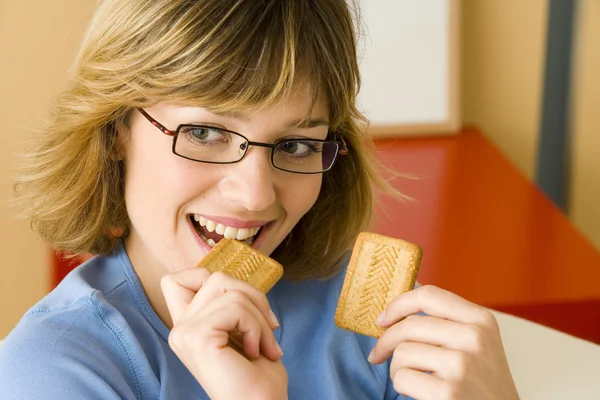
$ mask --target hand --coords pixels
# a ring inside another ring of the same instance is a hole
[[[282,352],[272,333],[278,324],[265,295],[248,284],[219,272],[212,274],[204,268],[195,268],[167,275],[161,281],[161,287],[174,325],[169,336],[169,345],[212,399],[287,399],[287,373],[280,360]]]
[[[419,400],[444,399],[478,400],[482,399],[515,400],[519,399],[509,368],[496,319],[490,312],[454,294],[433,286],[424,286],[395,298],[381,316],[379,322],[382,327],[389,327],[377,341],[370,359],[373,364],[383,363],[393,353],[390,372],[396,391]],[[427,316],[413,315],[423,311]]]

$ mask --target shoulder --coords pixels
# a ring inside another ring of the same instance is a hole
[[[51,312],[62,309],[67,309],[72,307],[96,293],[102,295],[107,295],[114,291],[126,283],[127,279],[122,265],[120,251],[115,254],[95,257],[82,264],[69,273],[53,291],[45,297],[30,310],[30,313]]]
[[[113,306],[114,300],[110,298],[127,286],[126,281],[112,257],[96,257],[70,273],[56,289],[29,310],[6,339],[0,352],[0,369],[3,375],[0,384],[0,398],[37,398],[41,399],[60,398],[139,398],[138,368],[135,335],[128,323],[119,310]]]
[[[77,302],[59,309],[32,310],[24,317],[6,339],[0,353],[0,369],[3,375],[0,381],[0,392],[4,398],[30,398],[48,399],[55,398],[136,398],[135,387],[128,384],[128,379],[135,383],[136,373],[132,365],[134,360],[124,341],[124,330],[115,318],[106,318],[107,308],[94,295],[80,298]]]
[[[106,331],[110,331],[123,324],[120,314],[113,304],[118,302],[114,300],[115,295],[125,301],[123,294],[129,292],[126,277],[120,265],[116,256],[98,256],[86,262],[69,273],[56,288],[31,308],[20,321],[9,337],[21,337],[37,342],[44,342],[52,340],[63,341],[73,337],[94,334],[102,335]]]

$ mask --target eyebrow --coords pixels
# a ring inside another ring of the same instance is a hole
[[[328,120],[318,118],[314,119],[310,118],[296,118],[286,123],[285,126],[289,128],[307,128],[305,129],[313,128],[319,126],[329,126],[330,124]],[[215,115],[247,121],[249,121],[252,119],[247,115],[238,111],[223,111],[219,112],[211,111]]]

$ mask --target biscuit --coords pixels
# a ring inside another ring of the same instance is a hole
[[[222,239],[215,246],[197,265],[198,268],[205,268],[213,273],[219,271],[241,280],[245,281],[266,294],[283,275],[283,269],[281,265],[274,260],[255,250],[251,247],[239,241],[235,240]]]
[[[338,327],[364,335],[377,338],[385,331],[375,323],[377,318],[395,297],[414,288],[419,266],[422,256],[422,249],[418,246],[406,241],[363,231],[357,238],[353,250],[338,303],[335,318],[335,322]]]

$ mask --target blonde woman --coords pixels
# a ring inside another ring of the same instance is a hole
[[[436,287],[422,287],[395,300],[379,321],[390,329],[377,341],[335,328],[333,317],[353,239],[366,228],[371,214],[372,186],[394,192],[378,175],[370,140],[363,132],[364,120],[354,105],[359,83],[353,15],[345,0],[101,0],[72,69],[70,85],[58,99],[52,118],[16,188],[34,228],[54,247],[67,251],[100,255],[74,270],[53,292],[31,309],[8,337],[0,354],[1,399],[374,399],[517,399],[494,318],[487,311]],[[222,237],[239,239],[284,264],[285,276],[266,297],[242,281],[194,267]],[[227,345],[230,333],[243,333],[243,351],[239,353]]]

